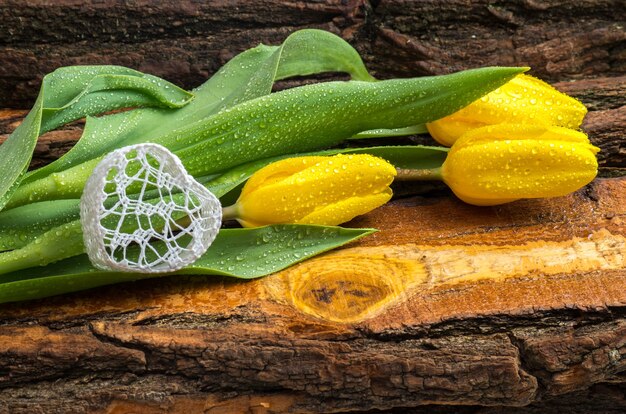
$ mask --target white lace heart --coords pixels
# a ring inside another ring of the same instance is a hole
[[[208,190],[187,173],[179,158],[161,145],[146,143],[125,147],[109,153],[96,167],[87,181],[81,198],[80,209],[81,223],[86,251],[93,265],[104,270],[148,273],[167,272],[178,270],[192,263],[204,254],[215,238],[221,225],[222,208],[219,200]]]

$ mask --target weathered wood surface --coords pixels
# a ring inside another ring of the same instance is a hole
[[[445,190],[399,199],[349,224],[378,227],[381,231],[354,244],[260,280],[245,283],[211,277],[181,277],[139,282],[20,304],[0,306],[0,413],[197,413],[365,412],[406,413],[501,413],[626,412],[626,190],[626,100],[626,16],[622,1],[428,1],[210,2],[150,2],[4,1],[0,2],[0,107],[27,108],[33,101],[42,74],[66,64],[118,63],[153,73],[187,87],[196,86],[237,52],[261,42],[278,43],[293,29],[316,26],[341,34],[362,52],[369,67],[380,77],[442,73],[486,64],[529,65],[540,76],[583,101],[591,109],[583,128],[600,148],[601,178],[574,195],[557,199],[524,201],[483,209],[462,204]],[[81,123],[42,136],[33,166],[60,156],[81,134]],[[0,141],[14,128],[26,112],[10,109],[0,111]]]
[[[584,77],[614,76],[626,73],[626,9],[622,0],[555,0],[545,1],[523,0],[504,1],[426,0],[319,0],[315,1],[251,0],[212,1],[174,0],[124,2],[115,0],[82,1],[72,0],[1,0],[0,10],[0,107],[28,108],[34,100],[42,76],[60,66],[76,64],[120,64],[160,76],[186,87],[197,86],[235,54],[259,43],[278,44],[291,32],[301,28],[314,27],[332,31],[346,38],[359,50],[374,73],[382,77],[440,74],[467,68],[491,65],[527,65],[532,67],[533,73],[548,80],[560,81]]]
[[[539,400],[541,405],[591,392],[591,387],[610,390],[599,407],[626,409],[622,396],[626,356],[626,179],[599,179],[584,190],[565,198],[521,202],[494,208],[470,207],[448,196],[402,198],[350,224],[377,227],[382,231],[346,248],[318,257],[267,278],[245,283],[210,277],[171,278],[122,285],[27,303],[1,306],[0,335],[0,397],[15,412],[99,412],[281,412],[332,412],[418,406],[429,403],[520,407]],[[533,412],[535,406],[518,412]]]

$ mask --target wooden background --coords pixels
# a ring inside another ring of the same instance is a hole
[[[480,208],[464,205],[440,187],[420,196],[402,196],[415,188],[397,188],[400,198],[348,225],[379,227],[375,235],[267,278],[246,283],[211,277],[179,277],[133,283],[26,303],[0,306],[0,413],[337,413],[620,413],[626,411],[626,102],[626,7],[622,0],[404,1],[146,1],[0,1],[0,109],[0,141],[13,130],[33,101],[43,75],[62,65],[118,63],[160,76],[188,88],[199,85],[236,53],[260,43],[278,44],[293,30],[308,27],[327,29],[344,37],[360,51],[373,74],[382,78],[440,74],[483,65],[529,65],[533,73],[583,101],[590,110],[583,128],[600,148],[600,178],[580,191],[564,198],[522,201],[499,207]],[[62,154],[82,133],[79,123],[41,137],[33,165],[40,165]]]

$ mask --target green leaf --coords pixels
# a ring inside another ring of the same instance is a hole
[[[329,32],[313,29],[305,29],[295,32],[287,37],[280,47],[273,48],[274,52],[265,61],[260,62],[257,69],[246,82],[241,82],[240,86],[226,99],[217,107],[221,110],[232,107],[246,101],[270,94],[275,81],[295,76],[303,76],[325,72],[345,72],[350,74],[354,80],[376,81],[367,71],[358,53],[344,40]],[[172,150],[177,150],[175,146]]]
[[[352,229],[333,226],[299,225],[278,225],[249,229],[227,229],[221,230],[215,242],[205,254],[193,264],[179,273],[208,274],[218,274],[240,278],[249,279],[260,277],[283,269],[321,253],[325,252],[372,233],[377,230],[371,229]]]
[[[155,141],[171,149],[184,141],[188,146],[176,152],[189,173],[195,176],[220,173],[247,162],[283,155],[319,150],[336,145],[362,130],[400,128],[435,120],[454,112],[523,72],[527,68],[513,68],[493,67],[465,71],[449,75],[425,78],[396,79],[374,82],[329,82],[299,87],[271,94],[242,103],[203,120],[193,123]],[[88,162],[19,190],[15,197],[13,207],[36,199],[69,198],[79,197],[90,172],[95,165]]]
[[[124,67],[114,66],[84,66],[59,68],[44,78],[42,90],[44,99],[42,111],[42,131],[45,132],[89,114],[97,114],[119,108],[150,106],[169,108],[179,108],[185,106],[193,98],[192,94],[160,78]]]
[[[351,75],[352,80],[367,81],[377,81],[367,71],[357,51],[341,38],[328,32],[314,29],[305,29],[293,33],[285,41],[275,77],[277,80],[297,76],[302,76],[325,72],[345,72]]]
[[[351,139],[364,139],[371,138],[392,137],[414,135],[424,134],[428,133],[428,131],[425,124],[421,124],[419,125],[415,125],[403,128],[389,129],[379,129],[364,131],[358,133],[349,138]]]
[[[41,103],[42,99],[40,94],[37,100],[34,108],[23,121],[0,147],[0,165],[3,169],[2,176],[0,176],[0,211],[4,207],[18,187],[21,179],[28,167],[40,132],[41,116],[42,116]]]
[[[242,102],[271,93],[274,80],[326,71],[349,72],[356,79],[371,80],[357,52],[342,39],[330,33],[318,30],[301,30],[288,37],[280,47],[261,45],[237,55],[205,83],[193,91],[195,98],[190,104],[177,110],[167,109],[138,109],[99,118],[88,118],[82,137],[70,151],[58,160],[30,174],[24,182],[31,182],[101,156],[116,148],[142,142],[161,142],[163,136],[173,136],[169,143],[172,150],[190,143],[176,131],[186,126]],[[61,90],[65,85],[58,85]]]
[[[4,274],[35,266],[43,266],[66,258],[75,256],[84,252],[83,237],[80,220],[75,220],[52,228],[39,235],[32,241],[24,245],[17,249],[0,253],[0,283],[3,279]]]
[[[12,209],[0,212],[0,251],[16,249],[20,248],[31,242],[49,230],[79,218],[79,200],[70,199],[68,200],[55,200],[29,204]]]
[[[0,179],[0,210],[4,207],[19,184],[29,164],[37,139],[40,134],[53,129],[62,124],[88,115],[125,107],[147,105],[177,107],[185,104],[192,96],[179,88],[155,77],[125,68],[113,66],[104,66],[96,67],[87,66],[59,69],[45,77],[38,97],[32,110],[0,148],[0,164],[3,170]]]
[[[275,93],[245,102],[223,112],[179,130],[176,135],[160,140],[161,144],[170,147],[173,140],[179,140],[182,135],[187,143],[195,143],[175,152],[192,175],[202,175],[225,171],[242,163],[275,156],[313,151],[334,146],[362,130],[400,128],[435,120],[454,112],[501,85],[526,69],[522,68],[482,68],[443,76],[407,79],[396,79],[374,82],[328,82],[295,88]]]
[[[372,233],[374,229],[346,229],[338,227],[301,225],[278,225],[252,229],[225,229],[221,231],[207,253],[191,266],[175,274],[221,275],[245,279],[258,278],[278,271],[321,253],[335,248]],[[8,274],[2,275],[0,286],[0,303],[21,301],[83,290],[110,284],[165,276],[169,274],[150,274],[106,272],[94,268],[84,254],[41,268],[32,268]]]

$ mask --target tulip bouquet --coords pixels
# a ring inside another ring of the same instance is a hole
[[[527,68],[487,67],[443,76],[376,81],[366,70],[357,52],[342,39],[321,30],[304,30],[293,33],[279,46],[259,46],[239,54],[200,87],[188,92],[159,78],[118,66],[63,67],[45,77],[37,101],[28,115],[0,149],[0,303],[30,299],[120,282],[169,274],[215,274],[247,279],[263,276],[371,233],[374,229],[350,229],[336,226],[387,202],[392,194],[389,186],[394,179],[414,180],[443,179],[460,199],[473,204],[490,205],[526,198],[558,196],[576,190],[593,179],[597,169],[594,148],[583,133],[576,131],[586,111],[583,105],[537,80],[522,74]],[[85,116],[87,121],[81,139],[67,154],[47,166],[26,172],[38,135]],[[423,129],[424,124],[436,140],[453,148],[421,146],[336,148],[351,138],[407,135]],[[271,93],[275,80],[323,72],[346,72],[351,81],[319,83]],[[245,228],[220,228],[221,220],[236,220]]]
[[[441,170],[441,177],[459,198],[468,203],[478,205],[496,205],[524,198],[537,198],[561,196],[577,190],[594,179],[598,166],[595,154],[600,150],[591,144],[586,135],[578,130],[587,111],[582,103],[558,91],[546,83],[521,73],[505,84],[459,111],[443,118],[427,124],[428,131],[436,141],[452,148]]]

